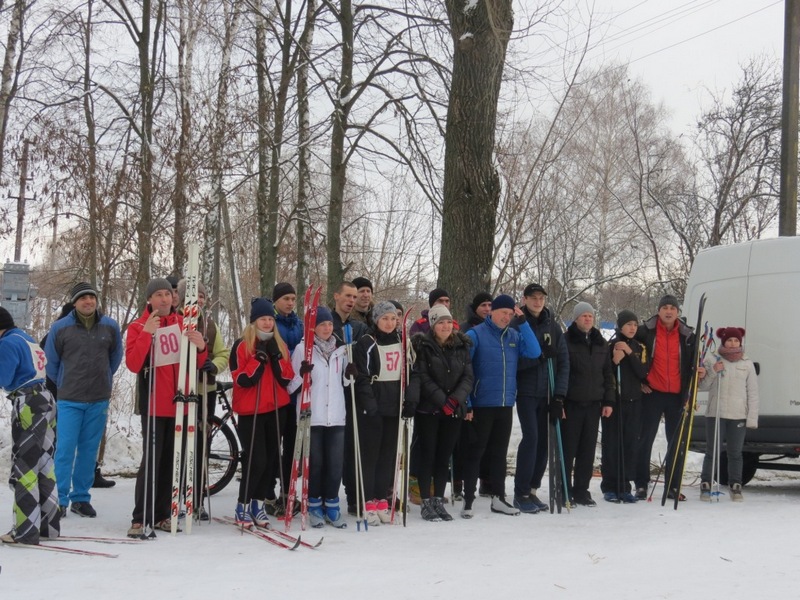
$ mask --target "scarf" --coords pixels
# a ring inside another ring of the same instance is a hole
[[[330,336],[328,340],[324,340],[315,334],[315,338],[314,342],[317,347],[327,361],[336,348],[336,340],[335,336]]]
[[[730,348],[723,346],[718,349],[718,353],[729,362],[736,362],[740,360],[743,356],[743,347],[734,348]]]
[[[267,341],[273,338],[274,332],[266,332],[256,329],[256,334],[257,338],[261,341]]]

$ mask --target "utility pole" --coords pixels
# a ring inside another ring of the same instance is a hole
[[[783,92],[781,136],[779,220],[779,236],[793,236],[797,234],[798,119],[800,56],[800,0],[785,0],[784,44],[783,65]]]
[[[30,142],[26,139],[23,144],[23,151],[21,160],[19,186],[19,192],[17,198],[17,222],[15,244],[14,262],[17,263],[21,261],[21,256],[23,233],[25,211],[27,174],[29,149]]]

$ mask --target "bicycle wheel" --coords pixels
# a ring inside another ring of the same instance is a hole
[[[238,442],[235,434],[227,423],[223,423],[222,418],[213,415],[211,422],[210,446],[208,456],[208,477],[209,493],[213,495],[225,488],[235,475],[239,461],[239,455]]]

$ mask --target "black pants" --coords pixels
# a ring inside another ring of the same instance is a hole
[[[243,475],[240,483],[238,501],[243,503],[255,499],[275,499],[275,479],[280,468],[279,457],[279,423],[282,430],[286,415],[293,407],[288,405],[278,409],[278,422],[274,411],[255,415],[239,415],[238,432],[244,451],[242,467]],[[251,442],[253,448],[251,456],[250,451]]]
[[[282,483],[281,494],[286,495],[288,491],[289,482],[291,475],[294,445],[296,437],[297,427],[297,409],[295,404],[290,404],[286,414],[285,423],[283,424],[282,443],[281,471],[282,475]]]
[[[386,499],[394,484],[396,458],[397,454],[398,427],[399,417],[389,417],[358,415],[359,438],[364,484],[364,500]]]
[[[431,480],[433,480],[434,496],[443,497],[447,482],[451,458],[460,434],[462,420],[444,416],[416,413],[414,420],[414,429],[417,439],[417,473],[421,498],[425,499],[430,497]]]
[[[518,446],[515,477],[515,495],[525,495],[541,486],[541,481],[547,465],[548,455],[548,418],[547,397],[518,396],[516,404],[518,417],[522,434],[522,438]]]
[[[464,498],[470,503],[475,497],[478,477],[481,469],[481,460],[485,456],[491,495],[505,497],[505,480],[507,468],[506,458],[513,421],[513,407],[494,407],[490,408],[473,408],[473,420],[464,423],[465,434],[461,439],[467,442],[464,457]]]
[[[663,414],[665,422],[665,433],[669,449],[667,453],[663,476],[663,481],[667,482],[672,481],[672,488],[677,487],[677,480],[683,472],[683,460],[679,458],[674,470],[677,475],[673,478],[672,473],[673,460],[671,451],[673,438],[677,435],[683,408],[680,394],[667,393],[655,391],[648,394],[644,394],[642,398],[641,417],[640,452],[637,460],[636,477],[636,488],[646,488],[650,480],[650,466],[652,449]]]
[[[565,468],[570,497],[577,499],[587,494],[592,475],[601,411],[601,402],[578,403],[567,401],[565,405],[566,418],[561,423],[563,436],[564,456]]]
[[[601,466],[602,476],[601,489],[603,493],[610,492],[618,494],[631,492],[630,481],[635,480],[636,463],[639,453],[639,436],[641,425],[641,402],[637,400],[626,400],[615,406],[611,417],[602,419],[602,455]]]
[[[156,417],[152,420],[144,413],[140,415],[142,423],[142,439],[143,447],[142,458],[136,480],[135,491],[135,505],[132,516],[132,523],[141,523],[150,526],[170,517],[171,511],[173,454],[174,450],[175,424],[175,417]],[[151,433],[150,422],[155,421]]]

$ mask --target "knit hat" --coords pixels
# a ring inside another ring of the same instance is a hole
[[[373,292],[373,286],[370,280],[364,277],[358,277],[352,280],[353,285],[355,286],[357,290],[367,286]]]
[[[166,277],[166,279],[169,283],[171,287],[171,289],[176,290],[178,286],[180,277],[176,275],[171,275]]]
[[[735,338],[739,340],[741,345],[745,333],[745,329],[737,327],[726,327],[717,329],[716,334],[720,339],[723,346],[727,340],[731,338]]]
[[[372,313],[373,322],[377,323],[381,317],[389,313],[396,314],[396,308],[391,302],[387,301],[382,301],[374,306]]]
[[[70,302],[74,304],[76,300],[80,298],[85,295],[93,295],[96,299],[98,295],[97,293],[92,285],[86,282],[80,282],[75,285],[72,289],[70,293]]]
[[[186,278],[180,280],[177,287],[177,291],[179,300],[179,304],[183,304],[185,300],[186,284]],[[207,292],[205,287],[202,282],[198,282],[198,294],[202,294],[207,297]]]
[[[441,288],[436,288],[429,293],[429,307],[431,307],[441,298],[445,297],[449,298],[449,293],[445,290]]]
[[[592,313],[594,316],[595,311],[592,305],[587,302],[583,301],[577,303],[573,310],[573,321],[585,313]]]
[[[162,278],[156,278],[149,281],[146,287],[145,295],[148,300],[156,291],[165,290],[171,293],[173,289],[173,287],[170,282],[166,279]],[[176,285],[177,287],[177,280]]]
[[[492,310],[503,309],[503,308],[508,309],[514,310],[516,306],[514,299],[510,296],[505,294],[501,294],[495,298],[492,302]]]
[[[485,302],[492,302],[493,298],[488,292],[478,292],[473,299],[470,306],[474,312],[478,307]]]
[[[274,287],[272,293],[272,301],[274,302],[284,296],[291,294],[296,294],[296,290],[290,283],[286,282],[278,282]]]
[[[399,311],[404,312],[404,308],[401,303],[396,300],[389,300],[394,306],[396,310],[401,310]]]
[[[13,319],[9,311],[5,308],[0,306],[0,330],[6,330],[14,328],[15,326]]]
[[[327,308],[323,306],[318,306],[316,316],[315,327],[325,322],[332,322],[333,320],[331,311]]]
[[[534,293],[539,292],[547,296],[547,293],[543,287],[538,283],[531,283],[525,288],[523,293],[525,297],[531,297]]]
[[[632,311],[626,309],[619,312],[617,318],[617,327],[621,328],[629,322],[634,321],[638,323],[638,318],[636,314]]]
[[[452,316],[449,310],[443,305],[439,304],[434,306],[429,310],[428,315],[428,319],[431,329],[435,326],[437,322],[444,320],[448,320],[452,321]]]
[[[658,304],[659,311],[663,306],[670,305],[676,308],[680,309],[680,304],[676,297],[670,294],[665,294],[660,300]]]
[[[274,318],[275,314],[274,307],[271,301],[265,298],[256,297],[252,299],[251,302],[250,323],[254,322],[261,317],[269,316]]]

